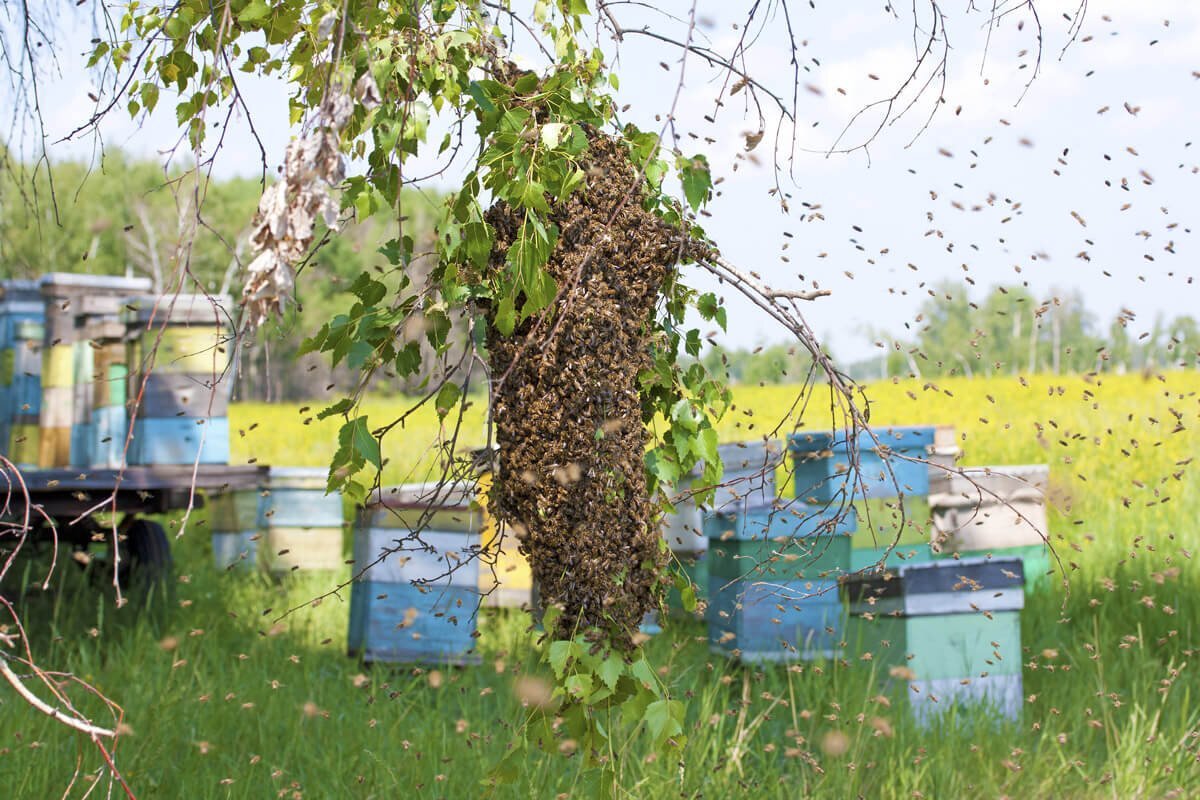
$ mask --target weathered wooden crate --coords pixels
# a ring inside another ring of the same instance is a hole
[[[465,663],[479,660],[474,653],[474,621],[480,601],[479,580],[480,533],[483,525],[482,514],[469,505],[439,509],[438,527],[413,532],[414,523],[419,527],[427,518],[429,507],[399,502],[384,496],[361,512],[354,533],[354,582],[352,587],[349,650],[365,660],[434,663]]]
[[[711,574],[707,611],[708,632],[711,649],[734,656],[744,662],[779,662],[834,658],[840,655],[844,612],[838,594],[837,582],[833,580],[762,581],[725,581]]]
[[[1046,540],[1047,528],[1045,497],[1049,484],[1049,468],[1045,465],[970,467],[951,477],[944,491],[930,498],[933,516],[932,543],[935,549],[946,552],[967,552],[1043,544]]]
[[[21,468],[32,468],[38,466],[40,457],[40,451],[41,429],[35,416],[31,421],[29,417],[17,416],[10,428],[10,439],[8,445],[8,458]]]
[[[281,574],[297,570],[335,570],[344,567],[343,544],[343,511],[341,493],[326,493],[327,471],[323,468],[291,467],[272,467],[268,474],[267,484],[260,496],[258,506],[258,527],[262,532],[261,546],[258,550],[260,564],[270,573]]]
[[[722,482],[715,487],[711,510],[732,513],[744,508],[769,504],[776,496],[776,471],[782,460],[782,445],[774,439],[721,444],[717,450],[723,466]],[[669,495],[686,494],[675,506],[675,513],[663,515],[662,527],[663,535],[671,550],[677,553],[702,552],[707,546],[707,538],[703,530],[703,509],[686,493],[701,488],[700,482],[704,467],[702,463],[695,466],[688,477],[668,491]]]
[[[41,384],[47,388],[69,388],[74,385],[75,373],[75,349],[72,343],[54,345],[43,348],[43,359],[41,375]]]
[[[931,495],[945,490],[962,454],[958,441],[955,426],[939,425],[934,428],[934,441],[928,457],[929,464],[930,484],[929,492]]]
[[[229,426],[227,418],[198,419],[190,418],[136,418],[133,426],[134,437],[129,450],[129,463],[140,465],[172,465],[200,463],[205,464],[229,464]]]
[[[850,601],[850,623],[847,640],[851,653],[861,661],[871,661],[882,681],[903,687],[916,717],[923,722],[951,707],[987,703],[1005,717],[1015,719],[1021,710],[1021,664],[1020,611],[1024,606],[1023,569],[1019,559],[967,559],[903,565],[883,575],[850,577],[843,585]]]
[[[906,495],[923,495],[929,492],[929,466],[924,462],[907,460],[912,458],[927,459],[934,444],[935,430],[933,426],[883,427],[873,429],[878,445],[866,431],[859,432],[854,440],[857,444],[858,470],[852,469],[848,436],[846,432],[814,431],[794,433],[788,437],[788,447],[793,459],[795,497],[805,502],[820,503],[852,496],[864,499],[875,499]]]

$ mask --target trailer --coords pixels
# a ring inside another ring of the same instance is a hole
[[[0,515],[6,528],[0,530],[0,548],[23,532],[31,535],[34,541],[45,541],[55,536],[59,547],[83,553],[95,543],[112,543],[113,523],[102,519],[103,515],[117,515],[118,544],[124,564],[118,575],[121,585],[130,585],[136,580],[150,585],[168,579],[173,565],[169,538],[163,526],[147,517],[204,506],[206,495],[255,490],[262,485],[269,471],[266,466],[196,465],[155,465],[81,471],[74,468],[0,469],[0,492],[4,492]]]

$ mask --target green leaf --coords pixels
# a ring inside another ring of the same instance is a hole
[[[351,398],[342,398],[337,402],[329,406],[317,413],[317,420],[323,420],[337,414],[343,414],[353,409],[354,403]]]
[[[678,736],[683,732],[682,723],[684,711],[682,702],[677,700],[668,700],[664,699],[650,703],[645,710],[644,719],[650,734],[655,743],[660,746],[669,738]]]
[[[598,666],[596,672],[597,676],[607,685],[609,689],[615,690],[619,679],[626,669],[625,663],[622,657],[616,653],[612,653]]]
[[[690,159],[678,159],[677,166],[680,173],[680,178],[686,199],[693,210],[698,210],[708,199],[713,185],[710,171],[707,160],[704,156],[698,155]]]
[[[368,424],[368,418],[364,416],[351,420],[343,425],[342,429],[343,433],[349,429],[349,436],[350,444],[354,452],[363,459],[378,469],[382,468],[381,455],[379,441],[371,434]]]
[[[496,110],[496,106],[488,96],[479,82],[473,81],[467,86],[467,92],[476,102],[482,111],[489,114]]]
[[[557,678],[562,681],[571,657],[575,650],[575,643],[567,640],[558,640],[551,643],[548,650],[548,661]]]
[[[439,417],[444,418],[458,402],[461,396],[461,391],[458,385],[452,382],[445,382],[439,391],[435,400],[435,407]]]
[[[685,612],[692,613],[697,609],[697,599],[694,585],[688,580],[686,584],[680,591],[681,604]]]
[[[564,687],[568,696],[582,702],[586,703],[593,689],[593,676],[585,673],[576,673],[569,676],[564,683]]]
[[[630,675],[646,689],[657,693],[658,683],[658,679],[648,661],[643,657],[632,663],[629,671]]]
[[[511,336],[515,328],[516,318],[514,301],[511,295],[506,295],[499,300],[495,317],[495,326],[503,336]]]
[[[263,0],[252,0],[246,6],[238,15],[238,21],[244,24],[249,23],[255,23],[267,18],[271,13],[271,7]]]
[[[545,631],[550,634],[553,635],[557,627],[558,621],[562,614],[562,608],[558,605],[551,605],[545,609],[542,619],[542,624]]]

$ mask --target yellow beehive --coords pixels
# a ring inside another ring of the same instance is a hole
[[[484,552],[479,565],[479,586],[485,605],[500,607],[517,607],[530,604],[532,588],[532,573],[526,557],[519,552],[517,539],[511,531],[506,531],[502,542],[498,541],[499,527],[487,508],[487,495],[492,485],[492,473],[486,472],[479,476],[476,500],[482,509],[483,527],[481,534],[481,546]]]

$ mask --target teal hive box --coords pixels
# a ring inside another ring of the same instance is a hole
[[[954,706],[987,705],[1009,720],[1018,718],[1022,701],[1022,663],[1020,612],[1024,604],[1024,581],[1022,563],[1019,559],[969,560],[905,564],[886,574],[853,576],[843,583],[850,603],[847,645],[857,661],[870,662],[883,682],[903,688],[917,719],[923,723]]]

